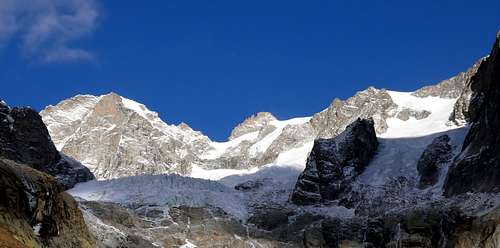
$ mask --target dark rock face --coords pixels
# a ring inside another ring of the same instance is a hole
[[[39,169],[58,160],[59,155],[55,147],[50,140],[50,136],[46,128],[38,114],[30,108],[5,108],[0,113],[0,156],[9,159],[31,165],[34,169]]]
[[[426,208],[410,209],[402,213],[386,215],[371,219],[365,219],[357,217],[351,219],[325,218],[312,225],[307,226],[303,234],[303,247],[330,247],[334,248],[347,247],[368,247],[377,248],[381,247],[394,248],[417,248],[451,247],[458,248],[486,247],[491,248],[498,247],[497,237],[500,232],[500,226],[498,220],[499,209],[494,210],[490,213],[479,217],[469,217],[459,210],[455,209]]]
[[[14,161],[29,165],[36,169],[47,173],[57,178],[59,182],[63,184],[65,188],[71,188],[77,183],[94,179],[92,173],[85,167],[75,160],[60,154],[52,142],[47,129],[38,113],[30,108],[10,108],[3,101],[0,107],[0,157],[6,158]]]
[[[450,137],[447,135],[443,135],[434,139],[430,145],[426,147],[420,158],[417,163],[417,169],[419,173],[420,177],[419,184],[420,188],[425,188],[434,185],[437,181],[439,177],[439,172],[441,165],[446,163],[450,161],[452,157],[452,147],[449,142],[450,142]]]
[[[289,210],[285,208],[275,208],[265,206],[267,207],[261,208],[256,210],[253,214],[248,220],[248,222],[255,225],[259,228],[265,230],[270,231],[282,225],[288,224],[289,217],[293,215],[293,211]]]
[[[315,141],[313,148],[308,158],[305,169],[300,176],[291,197],[291,201],[297,204],[306,205],[334,200],[339,198],[339,196],[350,188],[350,183],[362,172],[376,152],[379,144],[376,137],[373,120],[369,119],[359,119],[347,127],[345,131],[332,139],[319,139]]]
[[[0,247],[11,247],[2,245],[8,240],[16,240],[23,245],[13,247],[95,247],[94,242],[88,231],[81,213],[78,209],[76,203],[52,177],[29,167],[10,160],[0,159],[0,202],[0,232],[5,232],[10,235],[0,237]]]
[[[454,162],[449,171],[447,179],[444,186],[445,195],[450,196],[467,192],[500,192],[500,93],[500,32],[489,57],[482,62],[477,72],[471,79],[472,99],[469,107],[470,117],[473,122],[462,147],[462,151]]]

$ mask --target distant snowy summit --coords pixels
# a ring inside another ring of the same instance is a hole
[[[262,112],[248,118],[234,128],[227,142],[216,142],[200,132],[192,129],[186,124],[170,125],[161,120],[157,114],[141,104],[113,93],[100,96],[78,95],[46,108],[40,113],[57,148],[61,151],[75,158],[91,169],[98,179],[107,179],[146,174],[176,173],[189,176],[194,168],[203,170],[220,169],[249,169],[279,162],[280,156],[293,149],[302,151],[300,155],[290,159],[280,158],[288,163],[304,166],[307,154],[316,138],[331,138],[342,132],[349,124],[359,118],[373,118],[377,134],[384,137],[411,136],[447,129],[447,125],[466,123],[469,96],[468,82],[477,69],[479,62],[466,71],[432,86],[428,86],[411,93],[396,92],[371,87],[346,100],[335,99],[327,108],[309,117],[279,120],[270,113]],[[421,120],[434,120],[425,122],[420,123]],[[427,122],[427,126],[419,125]],[[396,127],[403,127],[399,131]]]

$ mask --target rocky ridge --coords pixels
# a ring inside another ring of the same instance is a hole
[[[112,93],[101,96],[80,95],[63,101],[54,106],[49,106],[40,113],[50,132],[53,136],[54,142],[61,151],[75,158],[91,169],[98,179],[106,179],[143,174],[159,174],[169,172],[189,175],[193,165],[206,169],[247,169],[261,166],[275,162],[282,153],[295,149],[311,146],[314,139],[335,137],[357,118],[370,118],[374,119],[376,134],[382,134],[388,129],[387,119],[396,118],[405,121],[411,118],[419,120],[430,116],[430,111],[408,108],[399,108],[386,90],[371,87],[344,101],[336,98],[328,108],[310,117],[279,121],[271,113],[262,112],[250,117],[234,128],[227,142],[215,142],[183,123],[178,126],[168,125],[161,120],[156,113],[149,110],[143,105]],[[462,87],[463,84],[455,83],[454,87]]]
[[[469,116],[471,120],[471,126],[463,145],[461,153],[457,157],[450,169],[444,188],[445,192],[448,196],[469,192],[500,192],[500,131],[498,128],[500,125],[500,96],[500,33],[498,33],[494,45],[490,54],[480,65],[476,74],[470,79],[470,88],[472,92],[469,107]]]

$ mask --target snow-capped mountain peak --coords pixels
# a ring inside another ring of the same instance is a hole
[[[303,166],[312,142],[317,138],[331,138],[339,134],[351,123],[359,118],[373,118],[377,134],[381,137],[414,137],[447,130],[451,127],[449,119],[456,123],[453,116],[462,116],[467,102],[467,94],[462,95],[456,92],[467,91],[467,83],[477,68],[477,64],[467,71],[433,86],[428,86],[414,92],[405,93],[370,87],[345,100],[336,99],[325,109],[309,117],[279,120],[269,112],[260,112],[247,118],[233,129],[227,142],[216,142],[185,124],[171,125],[161,120],[157,113],[148,109],[145,105],[113,93],[100,96],[79,95],[63,101],[54,106],[48,106],[41,114],[58,149],[82,162],[93,171],[98,179],[105,179],[144,174],[176,173],[190,175],[194,166],[197,172],[216,169],[247,170],[281,162]],[[461,100],[461,107],[453,106]]]

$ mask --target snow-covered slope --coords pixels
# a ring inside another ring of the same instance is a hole
[[[153,129],[142,130],[146,133],[156,129],[162,130],[157,137],[134,136],[142,146],[154,148],[159,143],[141,143],[142,139],[165,140],[164,136],[177,137],[169,151],[190,158],[186,165],[189,170],[183,173],[185,177],[176,175],[148,175],[127,177],[110,180],[108,176],[102,176],[101,180],[79,184],[69,192],[73,195],[88,200],[107,201],[136,206],[146,205],[173,206],[183,205],[221,208],[232,216],[244,221],[260,206],[282,206],[299,212],[304,211],[327,216],[347,217],[355,215],[353,210],[340,206],[308,206],[298,207],[291,204],[288,199],[304,167],[315,138],[336,134],[352,119],[374,117],[378,139],[380,143],[377,153],[365,170],[353,183],[353,191],[361,197],[360,202],[383,198],[379,202],[391,201],[397,204],[409,204],[415,199],[430,199],[427,195],[440,195],[445,175],[446,167],[440,174],[439,182],[429,189],[422,190],[417,187],[418,177],[417,162],[425,148],[440,134],[449,134],[455,155],[457,153],[466,133],[466,127],[457,125],[449,121],[456,98],[429,96],[417,96],[412,92],[398,92],[370,88],[345,101],[336,100],[325,110],[313,116],[281,121],[266,113],[250,117],[237,127],[227,142],[214,142],[189,128],[151,122],[152,115],[143,105],[128,102],[124,105],[129,116],[148,121],[124,125],[118,133],[122,137],[128,137],[127,129],[151,125]],[[101,122],[79,125],[77,133],[84,129],[99,130]],[[386,189],[395,182],[402,182],[410,187],[395,193],[402,186],[397,186],[388,193]],[[151,173],[147,168],[135,168],[134,174]],[[201,140],[196,150],[185,144]],[[97,137],[106,137],[106,133],[86,132]],[[131,165],[121,162],[124,170],[130,170]],[[121,147],[128,150],[137,140],[130,139],[130,146]],[[83,144],[89,141],[83,136],[77,136]],[[114,172],[120,172],[120,168],[109,168]],[[88,114],[81,123],[88,123]],[[76,138],[68,139],[69,144]],[[181,151],[177,146],[186,148]],[[164,172],[179,172],[169,170]]]
[[[445,94],[442,86],[428,86],[425,91],[407,92],[388,91],[371,87],[358,93],[345,101],[336,99],[326,109],[308,117],[279,120],[270,113],[262,112],[248,118],[235,128],[226,142],[214,142],[200,132],[195,131],[185,124],[169,125],[159,118],[157,113],[150,110],[144,105],[113,93],[101,96],[79,95],[44,109],[41,114],[58,149],[80,161],[94,172],[99,180],[146,174],[175,173],[203,178],[220,179],[225,175],[254,173],[259,168],[274,164],[299,166],[303,168],[308,153],[314,139],[334,137],[357,118],[373,118],[378,136],[385,140],[426,136],[456,128],[448,120],[452,112],[456,94]],[[460,91],[467,77],[460,77],[441,82],[452,92]],[[412,145],[409,149],[417,153],[428,139],[423,139],[418,150]],[[399,153],[402,149],[391,150],[385,145],[389,151]]]
[[[268,113],[262,113],[248,119],[236,128],[227,142],[214,142],[200,132],[195,131],[183,123],[177,126],[167,124],[161,120],[156,112],[151,111],[142,104],[113,93],[101,96],[81,95],[65,100],[54,106],[49,106],[40,113],[58,149],[75,158],[91,169],[98,179],[106,179],[145,174],[175,173],[187,175],[191,173],[192,168],[205,170],[212,169],[250,169],[272,162],[283,151],[301,146],[303,141],[291,144],[281,144],[279,138],[287,140],[290,135],[283,131],[294,127],[307,125],[309,118],[298,118],[282,121],[278,120]],[[312,139],[313,135],[306,134]]]
[[[298,175],[303,171],[308,154],[312,147],[312,142],[307,142],[281,153],[274,161],[263,166],[247,169],[206,169],[194,163],[190,178],[174,175],[142,176],[84,183],[71,190],[70,194],[89,200],[110,201],[125,204],[136,204],[209,206],[218,207],[239,218],[246,219],[248,212],[248,207],[257,204],[278,204],[287,205],[289,195],[295,185]],[[387,131],[378,135],[380,143],[378,154],[359,177],[356,183],[366,185],[381,186],[402,175],[412,181],[417,179],[416,163],[426,146],[430,144],[435,136],[445,133],[450,135],[454,149],[458,149],[464,138],[466,128],[449,123],[449,115],[453,110],[454,99],[434,97],[416,97],[410,92],[387,91],[397,106],[392,115],[397,116],[398,111],[405,109],[431,112],[427,117],[419,120],[412,117],[405,121],[395,117],[387,119]],[[276,128],[262,139],[258,139],[259,131],[250,132],[223,143],[210,143],[211,148],[199,157],[216,159],[243,142],[252,142],[252,147],[265,146],[269,143],[266,139],[275,139],[283,129],[286,125],[302,125],[308,122],[311,118],[300,118],[287,121],[270,121]],[[248,182],[257,182],[258,187],[246,192],[241,192],[234,190],[235,185]],[[320,208],[313,211],[325,211],[321,214],[338,215],[349,215],[349,210],[338,208],[324,209]]]
[[[126,205],[134,205],[139,206],[143,205],[174,206],[208,206],[217,207],[236,217],[243,219],[247,218],[248,214],[240,193],[231,188],[227,187],[220,183],[213,181],[184,177],[173,174],[171,175],[146,175],[122,178],[103,181],[93,181],[78,185],[69,191],[70,194],[88,200],[97,201],[114,202]]]
[[[387,180],[401,176],[414,179],[418,178],[416,163],[426,147],[431,143],[433,139],[442,134],[447,134],[451,137],[451,142],[455,151],[459,150],[465,136],[467,128],[463,126],[458,126],[448,120],[453,111],[454,103],[458,100],[453,98],[427,97],[418,97],[414,96],[413,92],[404,92],[388,91],[392,99],[398,106],[397,111],[401,111],[406,108],[421,111],[426,111],[431,112],[429,116],[423,119],[418,120],[412,117],[405,121],[394,117],[387,119],[388,128],[386,132],[378,135],[380,144],[378,154],[359,178],[359,182],[368,185],[383,185]]]

